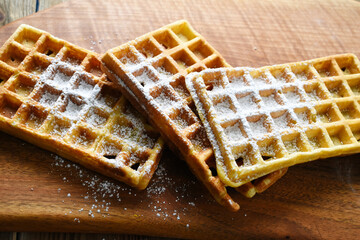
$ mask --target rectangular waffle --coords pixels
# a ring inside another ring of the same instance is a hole
[[[234,202],[228,194],[224,185],[217,176],[215,168],[215,162],[212,149],[200,120],[198,118],[190,95],[185,86],[185,76],[192,72],[197,72],[207,68],[230,67],[218,52],[210,46],[208,42],[198,33],[193,29],[187,21],[182,20],[163,27],[106,52],[102,58],[104,71],[112,81],[119,84],[124,94],[140,111],[145,113],[151,122],[160,129],[163,134],[183,156],[194,173],[209,190],[218,202],[232,210],[240,209],[238,204]],[[278,172],[265,177],[254,185],[250,183],[236,190],[251,198],[257,192],[261,192],[267,188],[285,173],[286,168]]]
[[[264,67],[256,69],[242,68],[223,68],[206,70],[200,73],[194,73],[185,80],[196,105],[201,119],[206,127],[207,134],[215,151],[217,171],[221,180],[228,186],[237,187],[279,169],[301,163],[318,159],[360,152],[360,63],[357,57],[351,54],[331,56],[307,61]]]
[[[0,129],[4,131],[80,164],[88,168],[126,183],[139,189],[144,189],[148,184],[158,164],[164,143],[159,133],[148,124],[124,98],[116,85],[108,81],[105,75],[100,68],[101,63],[96,54],[54,37],[48,33],[26,25],[21,25],[0,49]]]

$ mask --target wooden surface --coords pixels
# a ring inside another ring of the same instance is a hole
[[[30,15],[34,13],[48,8],[62,2],[67,1],[65,0],[0,0],[0,26],[7,24],[13,21],[26,16]]]
[[[228,213],[215,203],[209,195],[196,181],[184,163],[177,159],[170,151],[166,151],[156,174],[147,190],[139,192],[60,159],[50,153],[2,133],[0,137],[0,203],[0,229],[4,231],[114,232],[131,234],[204,239],[270,238],[311,239],[354,239],[360,235],[360,174],[359,155],[323,160],[292,167],[284,178],[266,192],[251,199],[246,199],[235,193],[230,192],[243,208],[237,213]],[[258,66],[302,60],[338,53],[352,52],[360,56],[359,40],[360,36],[360,4],[355,1],[226,1],[222,3],[218,1],[165,1],[157,0],[146,4],[142,1],[70,1],[0,28],[0,41],[4,42],[20,23],[27,23],[86,48],[101,52],[176,20],[185,18],[234,66]]]

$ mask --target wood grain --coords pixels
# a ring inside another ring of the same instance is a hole
[[[0,16],[2,16],[0,19],[0,26],[2,26],[18,19],[32,14],[38,11],[44,10],[59,3],[67,1],[65,0],[10,0],[1,0],[0,3]],[[38,9],[36,9],[37,3],[38,1]]]
[[[4,14],[4,18],[2,22],[1,20],[1,25],[4,25],[22,17],[27,16],[36,12],[36,0],[15,0],[7,1],[4,0],[0,1],[0,8],[3,12]]]
[[[143,192],[137,192],[123,185],[67,162],[59,164],[59,160],[49,153],[5,134],[0,135],[0,229],[6,231],[51,231],[114,232],[131,234],[203,239],[278,238],[303,239],[355,239],[360,233],[360,166],[357,159],[359,155],[317,161],[292,167],[287,175],[267,191],[253,199],[245,199],[233,192],[235,199],[241,203],[242,209],[236,213],[228,213],[215,203],[206,191],[196,181],[184,163],[177,159],[170,151],[166,151],[157,172],[148,189]],[[212,1],[164,1],[156,0],[146,4],[142,1],[70,1],[0,28],[0,41],[4,42],[20,23],[27,23],[86,48],[101,52],[176,20],[185,18],[234,66],[258,66],[302,60],[338,53],[352,52],[360,56],[358,41],[360,34],[360,4],[355,1],[309,1],[229,1],[224,2]],[[119,198],[95,191],[110,182],[118,194]],[[100,207],[101,213],[94,212],[94,217],[89,216],[89,210],[103,201],[111,204],[108,209]],[[88,183],[95,175],[97,180],[96,189]],[[81,169],[83,177],[79,177]],[[78,217],[80,222],[74,221]]]
[[[48,8],[63,2],[68,1],[66,0],[38,0],[39,4],[38,11],[39,11],[43,10],[48,9]]]

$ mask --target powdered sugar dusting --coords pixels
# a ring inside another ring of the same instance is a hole
[[[121,138],[125,138],[126,139],[130,138],[132,131],[132,127],[122,124],[114,124],[112,127],[112,133]]]
[[[69,100],[67,104],[63,113],[66,116],[70,119],[77,119],[79,114],[82,107],[82,105],[72,102],[74,101]]]
[[[165,222],[170,221],[179,221],[179,225],[182,223],[192,225],[187,216],[190,212],[196,209],[198,200],[203,203],[207,201],[201,194],[195,194],[188,190],[197,186],[199,184],[194,180],[189,180],[182,183],[178,184],[168,172],[168,167],[161,163],[154,175],[155,179],[144,191],[138,191],[121,183],[94,173],[76,164],[66,160],[56,155],[53,155],[54,161],[51,166],[51,174],[59,175],[63,181],[64,187],[55,189],[61,202],[72,206],[71,210],[64,210],[64,215],[74,216],[74,223],[80,223],[86,215],[92,218],[105,218],[111,215],[120,213],[134,217],[143,217],[142,212],[138,210],[138,205],[147,206],[147,214],[151,214],[155,217]],[[176,197],[165,200],[165,196],[169,196],[169,194]],[[78,189],[76,192],[70,192],[74,187]],[[179,204],[183,205],[181,209],[176,208]],[[109,147],[111,153],[112,147]]]
[[[121,150],[120,148],[113,143],[104,143],[106,144],[102,144],[101,150],[100,154],[106,156],[116,156]]]
[[[53,137],[72,145],[72,147],[77,148],[85,154],[90,154],[97,155],[88,158],[97,158],[95,162],[100,160],[107,163],[110,168],[122,168],[122,165],[114,164],[114,160],[112,155],[116,149],[109,145],[104,145],[102,149],[97,146],[98,140],[102,139],[102,134],[111,135],[103,128],[110,117],[113,121],[109,124],[114,124],[113,128],[114,135],[108,136],[117,140],[120,145],[125,143],[134,148],[154,148],[159,136],[150,126],[146,127],[144,122],[138,116],[127,114],[127,118],[131,123],[134,128],[129,128],[127,132],[122,129],[116,130],[124,126],[120,124],[127,124],[119,121],[120,125],[116,126],[116,120],[122,114],[126,114],[123,109],[131,109],[131,106],[123,99],[124,102],[117,101],[121,96],[116,88],[112,85],[100,79],[94,77],[86,71],[83,66],[74,66],[67,62],[64,62],[58,59],[54,59],[46,70],[40,75],[40,79],[34,87],[39,103],[48,110],[50,117],[50,128],[48,132]],[[142,174],[152,174],[153,166],[157,161],[149,158],[150,153],[141,159],[146,165],[146,171],[137,173],[133,175],[124,171],[124,179],[138,178]],[[157,144],[152,156],[156,154],[160,154],[162,148],[161,144]],[[35,120],[43,122],[43,117],[29,121],[33,126],[37,125]],[[125,105],[121,108],[113,109],[117,103]]]
[[[275,157],[275,150],[273,144],[268,144],[270,145],[261,146],[259,149],[262,156],[273,157]]]
[[[283,114],[275,118],[273,118],[274,122],[276,127],[280,129],[285,129],[289,127],[288,122],[288,117],[286,112],[285,114]]]
[[[167,78],[172,77],[173,74],[165,69],[165,67],[161,66],[162,67],[158,67],[157,69],[162,78]]]
[[[93,87],[93,85],[86,82],[87,81],[79,80],[79,83],[77,87],[76,85],[75,91],[79,94],[83,96],[87,96],[91,95]]]
[[[253,133],[253,134],[258,135],[262,135],[267,133],[267,128],[265,126],[265,121],[264,117],[262,117],[256,121],[249,121],[249,124]]]
[[[278,81],[282,83],[286,83],[287,81],[285,73],[280,73],[274,76],[274,78]]]
[[[302,111],[304,112],[300,112],[296,114],[300,124],[303,125],[309,124],[310,123],[308,115],[306,111]]]
[[[248,85],[246,82],[245,78],[242,76],[240,77],[236,77],[232,78],[230,83],[231,87],[238,88],[244,87]]]
[[[54,94],[50,92],[46,91],[42,94],[42,95],[39,101],[39,103],[45,106],[49,107],[53,105],[55,103],[59,96],[58,94]]]
[[[189,126],[188,122],[183,118],[179,115],[174,119],[173,120],[180,129],[183,129],[187,127],[188,126]]]
[[[317,90],[313,90],[313,91],[307,93],[309,97],[312,101],[318,101],[322,99],[318,96],[318,95],[316,91]]]
[[[92,110],[91,110],[88,115],[86,119],[86,122],[92,125],[92,126],[99,127],[105,124],[107,119],[108,118],[106,118],[102,116],[97,114],[96,111]]]
[[[263,104],[264,102],[265,107],[270,108],[274,108],[275,105],[275,107],[280,104],[279,103],[276,99],[276,98],[275,94],[271,94],[267,96],[263,96],[262,98]]]
[[[300,149],[299,148],[297,144],[297,140],[295,137],[295,139],[288,141],[284,141],[284,144],[286,148],[289,153],[294,153],[299,152]]]
[[[257,104],[254,102],[254,98],[252,94],[247,94],[247,95],[239,97],[237,99],[238,102],[243,111],[247,112],[249,111],[253,111],[253,110],[258,108]]]
[[[222,161],[223,154],[237,154],[232,156],[235,162],[237,155],[241,153],[233,150],[233,144],[243,144],[245,141],[250,144],[253,152],[259,151],[266,155],[273,157],[275,149],[271,146],[271,151],[268,149],[260,149],[268,146],[259,147],[256,141],[272,137],[281,141],[281,134],[288,132],[288,128],[293,128],[299,131],[304,131],[302,126],[309,124],[308,116],[295,113],[295,109],[300,109],[305,107],[312,108],[313,103],[309,102],[304,89],[304,83],[300,81],[287,81],[286,76],[276,76],[277,80],[268,74],[261,75],[261,77],[252,78],[252,73],[253,69],[235,68],[231,74],[244,71],[243,78],[252,83],[251,85],[243,84],[237,88],[234,88],[233,79],[228,80],[225,76],[228,72],[221,69],[208,69],[200,73],[187,77],[186,82],[200,114],[200,116],[206,116],[212,119],[202,118],[203,122],[210,140],[214,148],[217,161]],[[215,92],[209,87],[210,90],[205,92],[205,85],[201,76],[208,74],[211,76],[219,76],[219,72],[222,77],[211,79],[207,79],[208,82],[212,81],[214,87],[220,85],[224,86]],[[226,139],[216,139],[212,132],[215,128],[217,132],[223,133],[228,142],[223,142],[227,153],[221,153],[218,145],[218,141],[223,141]],[[209,101],[206,99],[212,99],[212,104],[207,114],[202,106],[201,101]],[[249,162],[241,167],[251,167],[251,162],[257,162],[254,160]],[[194,87],[193,82],[202,87],[197,91]],[[242,157],[247,160],[249,152]],[[212,128],[207,121],[213,121]],[[298,149],[296,144],[292,149]],[[232,123],[236,120],[236,124]],[[278,149],[275,151],[283,151]]]
[[[136,65],[138,62],[139,61],[126,55],[125,55],[123,56],[119,59],[123,64],[125,64],[126,67],[132,68],[136,67]]]
[[[215,109],[217,112],[219,116],[223,116],[223,117],[234,113],[235,112],[231,109],[231,105],[229,101],[227,100],[219,102],[214,105]]]
[[[137,76],[136,77],[136,78],[144,87],[149,88],[153,87],[155,85],[155,81],[157,81],[153,78],[155,77],[151,77],[150,78],[149,73],[147,69],[144,69],[141,75]]]
[[[284,94],[287,100],[290,104],[295,104],[301,101],[300,95],[295,91],[289,91]]]
[[[265,78],[261,76],[254,78],[252,78],[252,80],[254,85],[257,86],[264,84],[265,84],[267,83]]]
[[[71,77],[72,76],[69,76],[59,71],[57,73],[56,71],[54,78],[53,77],[54,85],[55,83],[58,87],[63,88],[66,86],[69,81]]]
[[[160,108],[165,109],[167,109],[175,105],[176,103],[177,102],[170,97],[164,92],[161,92],[161,94],[155,98],[155,101],[159,104]]]
[[[295,73],[296,78],[301,81],[305,81],[308,80],[307,75],[304,73]]]
[[[229,139],[231,141],[240,141],[244,139],[245,139],[245,137],[242,132],[240,128],[240,126],[238,122],[232,126],[226,127],[224,131],[226,135]]]
[[[133,141],[142,146],[148,147],[149,148],[153,148],[155,144],[157,136],[156,133],[153,138],[148,132],[146,128],[145,123],[141,120],[140,115],[139,113],[128,109],[129,110],[124,113],[126,114],[126,118],[130,121],[133,127],[132,126],[131,132],[132,136],[128,139],[131,141]],[[128,131],[128,129],[123,129],[124,131]],[[126,138],[125,141],[128,141]]]

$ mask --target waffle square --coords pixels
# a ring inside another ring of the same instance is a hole
[[[217,176],[212,148],[206,136],[205,130],[198,117],[191,97],[185,85],[185,76],[192,72],[198,72],[208,68],[228,67],[230,66],[214,48],[198,33],[193,29],[187,21],[181,20],[144,35],[134,40],[106,52],[102,58],[104,71],[112,81],[120,85],[125,96],[140,110],[145,113],[151,122],[160,129],[164,137],[168,139],[175,151],[180,151],[190,168],[198,178],[208,189],[218,202],[232,210],[236,210],[240,208],[227,193],[225,186]],[[263,191],[267,188],[285,173],[286,168],[278,172],[265,177],[254,185],[250,183],[236,190],[251,198],[257,192]]]
[[[279,169],[301,163],[318,159],[360,152],[359,136],[360,122],[360,62],[354,54],[344,54],[331,56],[307,61],[264,67],[256,69],[242,68],[227,68],[211,69],[189,75],[185,82],[194,100],[201,119],[206,127],[206,131],[215,152],[217,169],[220,179],[228,186],[237,187]]]
[[[21,25],[16,31],[5,43],[0,50],[0,129],[4,131],[80,164],[88,168],[126,183],[139,189],[144,189],[148,184],[156,168],[160,158],[164,143],[158,132],[145,121],[123,96],[116,85],[108,81],[105,75],[100,68],[101,63],[96,54],[57,38],[48,33],[26,25]]]

